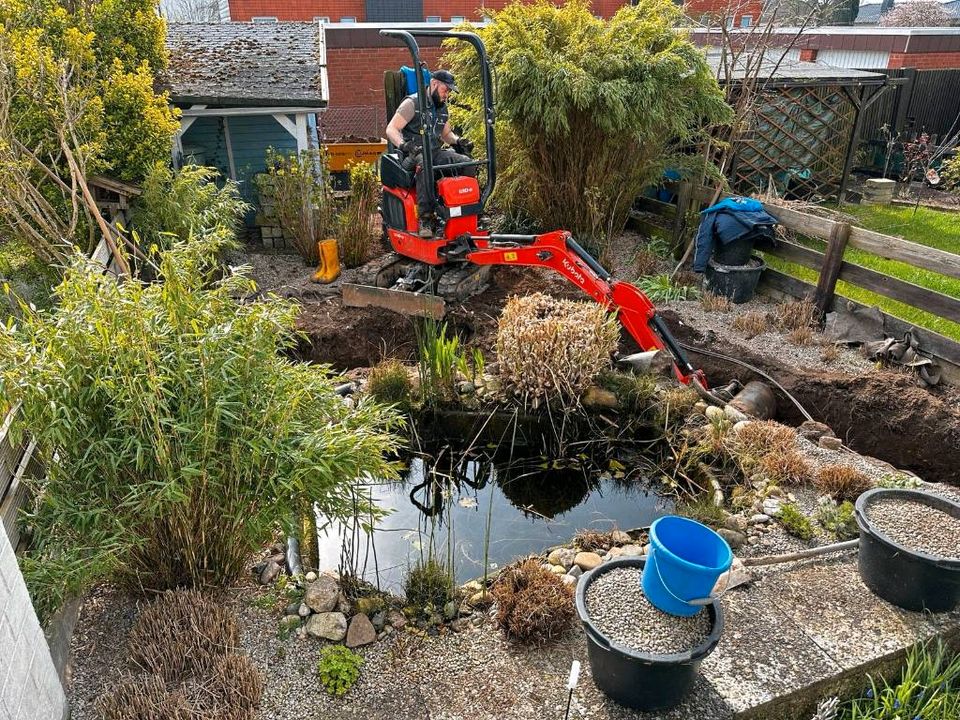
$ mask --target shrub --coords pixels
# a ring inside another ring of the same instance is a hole
[[[793,504],[784,504],[777,514],[777,518],[786,531],[790,534],[802,540],[807,541],[811,540],[814,536],[813,527],[808,517]]]
[[[336,697],[341,697],[346,694],[359,678],[360,670],[364,662],[364,658],[342,645],[325,646],[321,651],[317,671],[321,683],[329,695]]]
[[[105,720],[194,720],[194,710],[180,691],[169,692],[162,678],[155,676],[138,678],[128,677],[121,680],[110,692],[99,698],[96,705],[99,716]]]
[[[769,453],[783,453],[796,448],[796,432],[791,428],[771,420],[764,421],[752,421],[738,429],[736,433],[730,435],[733,452],[757,459]]]
[[[601,305],[557,299],[538,293],[523,297],[513,297],[508,300],[499,318],[497,338],[497,356],[501,378],[505,388],[524,403],[534,406],[555,401],[576,401],[608,364],[619,339],[619,324]]]
[[[726,514],[722,507],[717,505],[714,499],[713,492],[708,491],[698,493],[694,496],[678,504],[677,509],[677,514],[691,518],[707,525],[717,527],[722,525]]]
[[[294,343],[295,305],[276,299],[242,305],[233,298],[250,290],[250,281],[240,270],[217,280],[221,271],[212,264],[223,238],[212,235],[177,244],[160,257],[160,283],[115,282],[87,259],[77,256],[57,290],[59,307],[48,311],[24,309],[19,324],[0,330],[0,391],[10,402],[21,402],[22,427],[32,431],[48,471],[31,520],[37,529],[35,551],[24,560],[38,607],[46,608],[66,592],[80,592],[87,584],[116,574],[140,587],[159,588],[229,583],[243,571],[248,557],[270,536],[279,521],[290,533],[299,509],[316,502],[328,517],[346,519],[369,509],[354,491],[354,479],[365,475],[394,477],[396,468],[383,457],[397,447],[396,416],[371,402],[348,409],[334,391],[335,381],[323,369],[292,362],[283,355]]]
[[[186,240],[193,234],[202,235],[221,229],[232,236],[248,207],[240,198],[238,185],[232,181],[226,180],[222,187],[218,187],[219,172],[213,168],[186,166],[175,172],[165,163],[156,163],[143,182],[142,195],[136,200],[131,221],[141,238],[148,244],[155,244],[161,249],[168,249],[175,240]]]
[[[866,474],[850,466],[833,464],[822,467],[814,477],[814,485],[821,492],[829,495],[838,501],[854,500],[861,494],[872,487],[873,483]]]
[[[670,276],[665,274],[642,278],[637,282],[637,286],[654,303],[695,299],[699,296],[699,289],[693,286],[674,283]]]
[[[366,163],[355,163],[349,169],[350,185],[350,195],[343,210],[338,217],[338,238],[342,260],[346,267],[351,268],[361,265],[369,258],[372,247],[380,233],[380,224],[377,212],[380,188],[378,174],[374,165]]]
[[[645,188],[657,182],[667,167],[690,167],[692,160],[682,152],[702,139],[711,125],[727,121],[731,116],[704,55],[674,28],[682,24],[682,12],[668,0],[643,0],[637,5],[622,8],[609,20],[595,18],[586,0],[574,0],[559,7],[543,0],[530,4],[515,2],[490,15],[495,21],[475,29],[484,41],[497,82],[498,142],[502,175],[497,194],[505,208],[523,207],[538,219],[540,227],[569,229],[579,238],[596,241],[621,232],[634,198]],[[451,47],[445,56],[457,76],[467,114],[462,119],[469,133],[482,137],[483,125],[480,76],[472,49],[464,43]]]
[[[952,157],[944,161],[941,166],[939,172],[943,186],[947,190],[955,192],[960,190],[960,147],[954,149],[954,153]]]
[[[294,247],[307,264],[315,265],[319,260],[318,241],[334,236],[337,216],[325,149],[303,151],[299,154],[284,155],[270,148],[266,158],[267,172],[259,175],[256,180],[262,205],[273,204],[275,215],[281,226],[291,236]]]
[[[496,621],[507,638],[527,642],[542,642],[556,637],[568,628],[574,615],[573,597],[574,591],[572,586],[565,585],[559,576],[543,568],[538,559],[528,559],[505,569],[493,585],[492,593],[497,604]]]
[[[437,609],[442,609],[447,602],[453,597],[453,577],[451,571],[440,561],[432,557],[424,561],[418,562],[409,572],[404,585],[405,594],[408,605],[421,609],[430,606]]]
[[[710,292],[704,292],[701,297],[701,305],[703,309],[709,312],[715,312],[728,313],[732,308],[732,304],[730,300],[723,296],[714,294]]]
[[[404,410],[409,409],[413,387],[407,368],[401,363],[393,358],[381,362],[370,371],[367,383],[367,393],[378,402],[391,405],[395,405]]]
[[[639,249],[633,261],[635,273],[640,278],[654,275],[659,265],[659,257],[648,249]]]
[[[879,26],[896,27],[946,27],[951,25],[953,19],[950,13],[937,0],[906,0],[895,4],[879,18]]]
[[[855,509],[853,503],[846,501],[838,505],[831,500],[818,506],[816,513],[816,521],[839,540],[846,540],[858,537],[859,532],[854,513]]]
[[[797,451],[792,450],[787,452],[777,453],[769,453],[762,457],[757,465],[757,470],[764,475],[767,479],[775,484],[792,485],[805,485],[810,482],[813,470],[806,459]]]

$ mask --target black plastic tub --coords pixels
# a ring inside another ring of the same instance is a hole
[[[723,626],[723,612],[718,600],[706,606],[712,626],[710,635],[704,643],[686,652],[667,655],[655,655],[638,652],[608,639],[599,631],[589,618],[586,607],[586,592],[590,584],[604,573],[617,568],[634,567],[642,571],[645,562],[644,558],[621,558],[603,564],[585,574],[578,584],[576,594],[576,608],[587,637],[588,656],[594,681],[603,692],[617,703],[636,710],[649,711],[666,709],[677,705],[689,691],[695,681],[701,660],[713,651],[719,641]]]
[[[858,566],[861,579],[876,595],[897,606],[912,611],[944,612],[953,609],[960,601],[960,559],[941,558],[901,545],[879,531],[869,520],[869,505],[876,500],[890,498],[920,502],[960,519],[960,504],[932,494],[915,490],[878,488],[863,493],[856,501],[855,514],[860,533]]]
[[[713,294],[725,297],[738,304],[747,302],[753,298],[761,274],[766,266],[764,261],[758,256],[752,256],[746,264],[738,265],[730,265],[720,264],[711,259],[708,263],[705,275],[705,288]]]
[[[714,262],[720,265],[742,266],[749,263],[753,251],[754,243],[753,237],[747,236],[734,239],[725,244],[719,242],[714,246],[713,258]]]

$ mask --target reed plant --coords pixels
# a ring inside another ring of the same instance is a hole
[[[338,216],[338,230],[337,235],[343,264],[349,268],[360,266],[369,259],[374,244],[380,232],[377,212],[380,190],[379,178],[375,166],[367,163],[358,163],[351,166],[349,171],[350,183],[350,194],[346,201],[345,206]]]
[[[426,319],[417,329],[418,368],[422,398],[425,404],[438,404],[452,400],[455,395],[455,389],[458,373],[467,374],[468,367],[465,353],[457,336],[448,332],[447,322],[439,323],[432,319]]]
[[[48,474],[38,487],[29,522],[36,528],[35,549],[23,561],[37,606],[49,612],[67,595],[111,576],[148,589],[230,583],[242,573],[250,556],[278,526],[295,533],[298,513],[313,503],[329,518],[345,518],[368,503],[355,489],[358,477],[395,477],[395,466],[384,457],[398,447],[396,414],[370,401],[349,408],[334,391],[336,380],[324,369],[291,361],[287,354],[294,341],[295,305],[275,298],[253,304],[235,301],[254,286],[242,269],[226,273],[213,262],[225,239],[219,232],[177,243],[161,256],[159,281],[148,286],[134,281],[118,283],[85,258],[76,256],[57,290],[58,307],[44,311],[24,306],[18,325],[9,324],[0,331],[0,394],[21,406],[19,430],[32,432]]]

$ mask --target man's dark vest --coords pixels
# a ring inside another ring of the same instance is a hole
[[[427,98],[427,114],[430,124],[425,134],[430,138],[432,150],[440,149],[442,143],[441,134],[449,118],[448,110],[445,104],[437,108],[433,105],[432,100]],[[413,101],[415,110],[414,116],[405,126],[402,131],[404,142],[413,140],[420,144],[420,133],[421,127],[420,108],[417,94],[412,94],[406,97]]]

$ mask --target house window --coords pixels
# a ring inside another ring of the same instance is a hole
[[[439,16],[426,16],[425,21],[429,23],[440,23],[441,21],[441,17]]]
[[[451,19],[451,23],[457,25],[455,24],[460,24],[464,22],[465,20],[465,16],[452,16]]]
[[[733,29],[734,25],[734,17],[731,16],[726,18],[726,24],[725,22],[726,29]]]
[[[255,16],[251,18],[251,22],[256,23],[277,23],[279,18],[272,16]]]
[[[328,16],[318,16],[313,18],[314,22],[324,23],[325,24],[329,24],[330,22],[330,17]]]
[[[339,19],[340,24],[353,24],[357,22],[356,16],[344,16]]]
[[[740,22],[740,28],[747,28],[751,27],[752,23],[752,15],[742,15]]]

